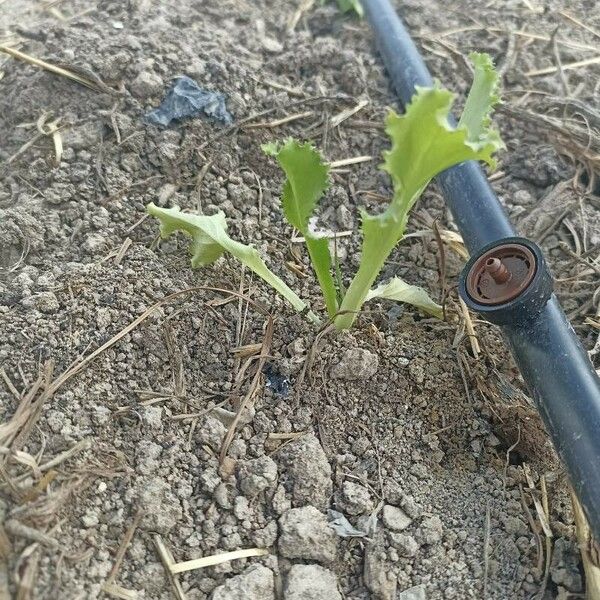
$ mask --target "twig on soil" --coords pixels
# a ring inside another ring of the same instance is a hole
[[[275,120],[268,122],[250,123],[242,126],[242,129],[265,128],[275,128],[282,125],[312,116],[315,113],[312,111],[305,111],[305,112],[294,114]]]
[[[119,265],[123,259],[132,242],[131,238],[127,237],[116,254],[113,261],[115,265]]]
[[[569,14],[563,10],[559,10],[558,13],[565,18],[570,21],[589,32],[596,37],[600,39],[600,33],[584,23],[578,19]]]
[[[45,472],[67,460],[79,452],[88,449],[91,445],[92,441],[90,438],[82,439],[69,449],[61,453],[46,463],[42,464],[39,468],[41,472]]]
[[[460,348],[457,348],[456,351],[457,362],[459,367],[460,372],[468,402],[471,404],[472,400],[468,382],[465,370],[464,361]]]
[[[466,334],[469,340],[473,354],[476,359],[479,357],[481,350],[472,319],[471,318],[468,308],[462,298],[459,296],[458,298],[460,307],[464,322]]]
[[[195,413],[185,413],[171,416],[171,420],[175,421],[179,421],[191,419],[196,419],[201,418],[209,414],[215,410],[222,407],[230,401],[227,399],[203,411]]]
[[[274,325],[273,317],[269,316],[266,325],[265,333],[259,357],[250,357],[247,361],[245,367],[247,367],[254,358],[257,358],[257,364],[254,376],[246,395],[240,403],[235,416],[224,438],[221,448],[219,460],[222,465],[224,461],[238,425],[243,413],[250,404],[258,388],[263,368],[269,355],[272,342]]]
[[[107,583],[103,585],[102,589],[106,594],[111,595],[122,600],[137,600],[138,596],[138,592],[134,590],[130,590],[123,587],[119,585],[111,583],[112,584]]]
[[[444,246],[437,221],[433,221],[432,228],[438,247],[439,268],[440,286],[441,290],[440,297],[440,303],[442,307],[443,318],[446,320],[446,304],[447,292],[446,275],[447,277],[446,268],[446,259]]]
[[[0,376],[5,383],[8,389],[18,402],[22,401],[21,400],[21,396],[20,394],[5,371],[3,367],[0,367]]]
[[[8,487],[12,493],[17,502],[21,503],[23,499],[23,495],[19,487],[15,483],[8,472],[5,466],[0,461],[0,476],[5,480]]]
[[[572,237],[575,248],[574,254],[579,257],[583,251],[583,247],[579,235],[575,226],[570,219],[566,218],[563,221],[564,226],[567,228]],[[585,218],[582,214],[582,220],[585,225]],[[565,241],[561,243],[566,245]]]
[[[178,600],[186,600],[186,596],[177,576],[173,573],[172,568],[175,562],[171,553],[164,543],[159,535],[155,534],[153,539],[157,552],[166,571],[169,582],[177,599]]]
[[[560,57],[560,53],[556,39],[556,35],[558,32],[559,28],[557,27],[551,36],[551,42],[553,53],[555,60],[557,69],[562,87],[563,95],[567,97],[571,95],[569,86],[567,78],[564,72],[562,61]]]
[[[337,127],[343,122],[349,118],[356,114],[368,105],[369,101],[365,99],[361,101],[355,106],[344,110],[334,115],[330,119],[330,125],[332,129]]]
[[[499,66],[497,70],[500,81],[513,66],[516,58],[516,37],[513,31],[508,34],[508,39],[507,48],[505,52],[503,62]]]
[[[136,530],[142,518],[144,513],[142,509],[138,509],[130,526],[127,530],[117,552],[114,564],[102,589],[107,593],[111,593],[115,596],[114,584],[127,550],[132,540]]]
[[[556,228],[562,221],[572,210],[572,206],[570,205],[562,211],[553,221],[538,237],[536,241],[540,244],[549,234],[553,232]]]
[[[503,476],[503,494],[506,490],[506,484],[508,467],[510,463],[510,453],[520,444],[521,438],[521,430],[520,423],[517,423],[517,438],[515,442],[506,450],[505,459],[504,471]]]
[[[40,477],[39,481],[24,491],[22,498],[24,503],[33,502],[42,494],[46,491],[51,482],[57,477],[58,473],[54,470],[50,470]]]
[[[461,235],[451,230],[439,229],[439,233],[442,239],[448,247],[464,260],[468,260],[469,254],[465,246]],[[435,236],[433,229],[426,229],[410,233],[404,236],[404,239],[408,238],[431,237]]]
[[[483,553],[484,570],[483,577],[483,600],[487,600],[488,596],[488,587],[489,565],[490,543],[491,525],[490,504],[488,499],[486,506]]]
[[[329,167],[333,170],[342,167],[360,163],[372,161],[374,157],[369,155],[360,156],[329,162]]]
[[[273,432],[268,434],[267,439],[270,440],[274,440],[278,441],[283,440],[292,440],[297,439],[306,435],[310,432],[306,431],[302,431],[300,432],[295,432],[285,433]]]
[[[43,532],[28,526],[14,519],[9,519],[4,523],[4,527],[7,532],[13,536],[23,538],[46,546],[50,548],[57,549],[59,546],[59,542],[54,538]]]
[[[550,37],[546,35],[522,30],[510,30],[498,27],[488,27],[480,24],[459,27],[436,33],[436,37],[442,38],[466,32],[479,31],[485,31],[490,33],[511,34],[532,40],[550,42]],[[558,43],[567,47],[581,50],[594,51],[598,50],[597,46],[574,41],[567,39],[557,39]]]
[[[569,63],[562,65],[562,70],[572,70],[591,65],[600,63],[600,55],[595,57]],[[559,69],[559,67],[555,66],[550,67],[532,70],[525,73],[526,76],[533,77],[546,75],[556,73]]]
[[[331,100],[347,100],[351,97],[344,95],[318,95],[305,98],[292,102],[285,106],[280,107],[276,106],[253,114],[229,126],[222,129],[199,146],[197,150],[201,151],[219,139],[232,133],[248,123],[250,123],[257,119],[264,117],[280,110],[285,110],[313,102],[325,102]]]
[[[12,545],[9,538],[6,534],[3,524],[0,524],[0,562],[9,558],[13,551]]]
[[[271,87],[278,90],[287,92],[290,96],[302,97],[306,95],[302,90],[296,89],[291,87],[287,85],[282,84],[275,81],[264,79],[260,79],[249,75],[250,78],[257,83]]]
[[[540,527],[536,522],[527,503],[527,500],[524,491],[523,485],[519,483],[519,489],[522,506],[529,525],[536,538],[537,545],[538,559],[537,569],[541,571],[544,564],[544,547],[540,533]]]
[[[354,233],[351,229],[346,231],[338,232],[324,233],[322,237],[335,240],[341,238],[350,236]],[[293,243],[305,243],[306,239],[302,236],[292,236],[290,240]]]
[[[587,598],[591,599],[600,598],[600,545],[594,540],[586,518],[581,506],[577,498],[572,489],[570,489],[577,538],[586,577]]]
[[[311,10],[316,0],[304,0],[292,15],[288,22],[287,26],[287,30],[288,34],[293,33],[298,23],[304,14]]]
[[[543,531],[546,536],[552,538],[553,536],[547,517],[541,502],[537,495],[537,490],[528,465],[524,463],[523,469],[538,518]]]
[[[25,153],[28,149],[44,136],[44,134],[37,132],[30,140],[26,142],[12,155],[7,159],[4,163],[0,164],[0,168],[9,165],[13,162],[20,156]]]
[[[552,555],[552,538],[546,535],[545,540],[546,551],[545,556],[545,563],[544,574],[541,588],[539,594],[539,598],[543,598],[546,590],[550,574],[550,570]],[[546,479],[544,475],[540,475],[540,480],[542,507],[547,521],[550,522],[550,515],[548,497],[546,485]]]
[[[15,571],[19,574],[17,588],[17,600],[31,600],[38,568],[39,560],[40,556],[38,543],[34,543],[26,548],[21,554],[17,561],[17,565]]]
[[[230,350],[231,353],[240,358],[246,358],[250,356],[254,356],[260,352],[262,348],[262,343],[255,343],[253,344],[248,344],[240,346],[235,347]]]
[[[18,406],[10,420],[5,423],[0,425],[0,446],[8,446],[13,452],[19,450],[26,440],[28,434],[37,420],[41,412],[42,407],[46,398],[52,396],[49,392],[50,379],[52,375],[53,366],[51,362],[47,362],[44,368],[44,374],[40,374]],[[44,388],[39,398],[36,401],[37,391]],[[5,464],[8,459],[4,459],[0,464]]]
[[[247,314],[248,304],[246,304],[246,311],[243,310],[243,300],[240,296],[238,300],[238,317],[236,321],[235,344],[237,348],[241,345],[245,329]],[[245,265],[242,263],[240,270],[240,277],[238,290],[242,294],[244,289],[245,269]],[[236,353],[234,367],[236,373],[239,368],[241,359],[250,355],[246,353]],[[250,354],[253,355],[260,351],[262,344],[253,347],[256,349]],[[231,351],[235,353],[235,348]]]
[[[308,351],[301,370],[296,382],[296,392],[295,396],[296,402],[299,402],[299,398],[303,383],[307,373],[311,370],[319,348],[319,345],[323,337],[335,330],[335,325],[331,322],[321,330],[316,336],[313,343]]]
[[[0,51],[10,55],[14,58],[41,68],[60,76],[68,78],[84,86],[96,91],[114,94],[117,92],[105,84],[98,78],[93,78],[89,75],[83,75],[76,72],[72,67],[66,68],[49,63],[31,56],[5,45],[0,45]]]
[[[55,151],[55,158],[54,165],[59,166],[62,158],[63,150],[62,136],[61,136],[59,124],[61,120],[60,117],[50,122],[47,122],[52,115],[44,112],[36,122],[37,131],[41,134],[48,137],[52,137]]]
[[[202,209],[200,200],[201,196],[200,189],[201,191],[202,184],[205,177],[213,163],[213,161],[207,160],[200,170],[197,176],[192,193],[196,198],[196,209],[198,214],[202,214]]]

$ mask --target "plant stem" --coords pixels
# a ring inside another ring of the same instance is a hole
[[[338,310],[336,286],[330,270],[331,269],[330,258],[327,240],[321,238],[317,239],[309,237],[309,233],[305,233],[305,239],[306,245],[311,261],[314,270],[321,288],[324,298],[328,315],[332,317],[336,314]]]
[[[385,260],[391,250],[382,256],[379,265],[375,267],[371,264],[367,265],[362,261],[360,266],[347,291],[340,307],[340,314],[335,320],[335,325],[338,330],[351,328],[360,310],[371,287],[382,268]]]
[[[359,267],[358,271],[351,283],[342,302],[340,309],[341,314],[335,319],[335,325],[338,330],[351,328],[365,299],[368,292],[378,273],[372,270]]]
[[[339,316],[335,318],[335,325],[337,329],[349,329],[353,324],[372,286],[383,267],[386,260],[392,251],[402,238],[406,226],[407,212],[395,216],[387,226],[366,229],[363,219],[363,249],[359,268],[348,289],[342,301],[339,311]],[[372,243],[375,237],[377,243]]]

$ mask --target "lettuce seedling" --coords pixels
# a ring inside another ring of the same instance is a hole
[[[471,57],[475,68],[474,80],[461,118],[457,127],[451,125],[448,118],[454,98],[453,94],[436,83],[433,88],[418,88],[403,116],[391,111],[386,120],[386,132],[392,140],[392,148],[384,154],[383,169],[391,176],[394,192],[391,203],[382,214],[372,215],[363,210],[361,215],[363,236],[362,255],[359,270],[349,286],[340,308],[340,314],[335,323],[339,329],[350,328],[366,299],[370,289],[390,253],[403,237],[410,211],[432,178],[449,167],[468,160],[484,161],[494,168],[493,153],[504,146],[497,131],[491,128],[490,112],[497,101],[497,76],[490,58],[487,54],[472,53]]]
[[[314,270],[323,292],[328,313],[338,329],[350,328],[364,303],[375,298],[386,298],[409,303],[434,316],[441,317],[441,307],[430,298],[425,290],[397,278],[371,289],[388,256],[403,237],[409,213],[432,178],[447,168],[468,160],[481,160],[495,167],[493,153],[504,146],[498,134],[491,126],[491,110],[497,102],[497,75],[488,55],[475,53],[470,56],[474,64],[474,79],[460,120],[456,128],[450,124],[448,116],[455,96],[437,83],[431,88],[418,88],[402,116],[391,111],[386,120],[386,132],[391,138],[391,149],[384,153],[383,169],[391,176],[394,196],[385,211],[377,216],[362,210],[362,254],[359,268],[345,294],[332,277],[332,261],[326,238],[316,233],[311,223],[311,216],[328,185],[328,168],[318,152],[310,144],[289,140],[281,145],[269,144],[262,147],[266,153],[276,158],[287,176],[282,195],[283,210],[288,221],[303,234]],[[270,271],[255,249],[231,239],[228,235],[224,214],[205,216],[182,213],[178,208],[166,209],[150,204],[147,211],[161,220],[161,237],[167,237],[178,229],[192,237],[192,267],[210,264],[227,251],[251,269],[287,299],[297,311],[306,312],[313,322],[320,321],[280,278]]]
[[[491,128],[490,112],[499,99],[496,92],[498,78],[488,54],[473,53],[471,57],[475,70],[474,79],[458,126],[452,126],[448,119],[455,95],[436,83],[432,88],[418,87],[404,114],[400,115],[391,110],[386,121],[386,132],[392,140],[391,149],[384,153],[383,169],[391,176],[394,191],[391,203],[382,214],[372,215],[365,211],[361,211],[363,239],[361,261],[357,272],[344,296],[335,319],[336,328],[343,329],[350,328],[365,301],[378,297],[391,298],[411,303],[436,316],[441,315],[441,308],[428,297],[425,291],[395,278],[387,284],[371,290],[388,256],[403,237],[410,211],[432,178],[447,168],[468,160],[481,160],[494,167],[493,153],[503,146],[498,132]],[[293,186],[298,196],[303,195],[298,186],[315,176],[307,171],[294,173],[295,184],[290,183],[289,163],[300,162],[300,148],[307,148],[289,140],[285,145],[287,152],[285,164],[281,159],[281,152],[275,153],[288,177],[284,190],[284,200],[289,187]],[[317,202],[311,195],[311,202],[304,205],[303,219],[307,221]],[[267,152],[274,154],[269,145]],[[322,265],[314,270],[323,269]]]

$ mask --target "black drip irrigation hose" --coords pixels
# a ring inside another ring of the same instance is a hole
[[[585,351],[552,291],[552,278],[536,245],[522,238],[517,238],[513,227],[478,163],[469,161],[444,171],[436,178],[472,258],[461,278],[461,295],[470,307],[501,327],[514,358],[542,416],[559,456],[567,468],[572,485],[581,503],[595,537],[600,541],[600,381]],[[430,73],[403,24],[388,0],[362,0],[367,18],[374,32],[379,49],[401,103],[406,105],[415,93],[415,86],[430,87],[433,83]],[[468,294],[468,278],[477,260],[485,259],[490,251],[517,244],[536,261],[528,287],[515,298],[494,306],[485,305]]]

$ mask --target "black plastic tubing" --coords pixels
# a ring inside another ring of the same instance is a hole
[[[502,330],[517,364],[542,416],[559,456],[565,465],[596,539],[600,540],[600,381],[584,349],[567,319],[556,297],[552,295],[538,316],[524,323],[503,326]],[[515,231],[478,163],[470,161],[448,169],[436,178],[468,249],[473,255],[489,243],[516,235]],[[388,0],[361,0],[385,64],[401,103],[406,105],[414,94],[415,86],[431,86],[433,82],[429,71],[403,24]]]

